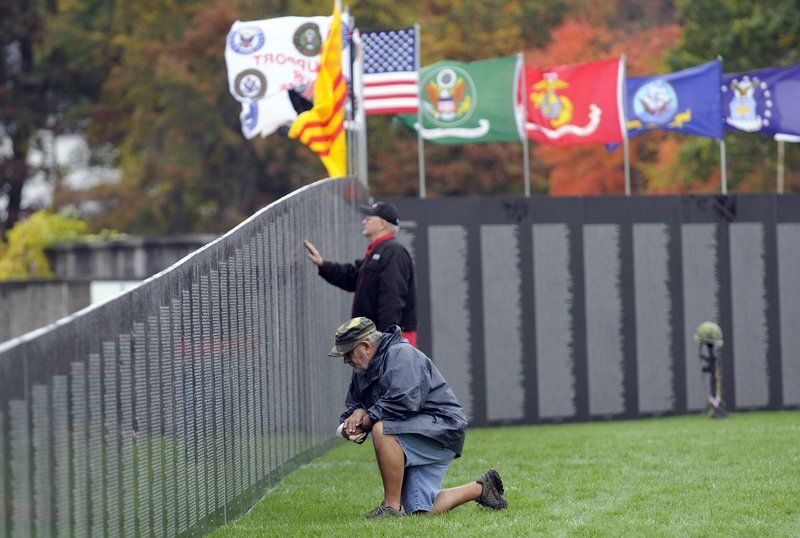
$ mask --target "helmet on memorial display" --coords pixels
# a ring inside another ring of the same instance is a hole
[[[710,321],[702,322],[697,328],[693,339],[699,343],[711,344],[716,348],[722,347],[723,341],[722,331],[718,324]]]

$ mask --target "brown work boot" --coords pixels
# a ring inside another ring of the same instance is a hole
[[[369,519],[385,517],[394,517],[405,516],[405,511],[401,505],[400,510],[395,509],[383,501],[374,509],[364,516]]]
[[[480,498],[475,501],[481,505],[496,510],[506,509],[509,505],[503,495],[504,489],[502,481],[497,471],[493,467],[486,473],[475,480],[482,485],[482,492]]]

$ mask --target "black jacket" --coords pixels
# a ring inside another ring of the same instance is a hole
[[[319,274],[328,282],[347,291],[355,292],[352,308],[352,317],[364,316],[372,320],[379,331],[385,331],[393,325],[398,325],[404,330],[417,330],[415,281],[413,264],[409,253],[394,237],[378,243],[367,259],[356,260],[353,264],[342,264],[325,261],[319,269]]]
[[[448,384],[429,357],[403,340],[398,327],[392,327],[382,338],[365,374],[353,373],[345,404],[346,408],[340,419],[341,423],[360,407],[367,411],[373,424],[378,421],[383,421],[383,431],[388,434],[419,434],[437,441],[460,456],[463,448],[466,433],[467,421],[462,408]]]

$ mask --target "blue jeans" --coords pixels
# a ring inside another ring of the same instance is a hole
[[[415,434],[397,434],[396,437],[402,448],[406,458],[401,501],[406,513],[410,514],[421,511],[429,512],[432,508],[436,497],[440,491],[445,473],[455,457],[455,453],[429,438]]]

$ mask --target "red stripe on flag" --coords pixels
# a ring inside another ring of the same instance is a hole
[[[343,105],[346,94],[346,89],[335,105],[329,117],[324,120],[319,120],[305,123],[301,129],[297,134],[295,138],[300,139],[306,128],[313,127],[319,127],[327,125],[331,120],[331,119],[341,107]],[[344,86],[342,73],[339,71],[333,85],[332,94],[334,94]]]
[[[365,113],[367,116],[372,115],[400,114],[415,114],[419,111],[417,107],[409,108],[380,108],[365,110]]]
[[[336,126],[336,128],[332,134],[326,134],[312,137],[303,142],[307,145],[310,146],[316,143],[325,142],[333,140],[336,138],[336,134],[340,132],[343,126],[343,121]]]
[[[386,99],[409,98],[416,98],[418,97],[417,93],[394,93],[390,94],[371,96],[365,96],[363,101],[377,101]]]
[[[346,97],[346,93],[344,93],[336,104],[332,112],[327,119],[310,122],[305,123],[301,129],[296,136],[297,139],[302,139],[303,134],[308,128],[324,127],[328,126],[338,111],[343,107]]]
[[[390,80],[391,81],[371,82],[364,82],[364,88],[373,87],[390,86],[395,85],[399,86],[401,85],[406,86],[410,86],[414,87],[419,86],[417,82],[410,81],[406,81]]]
[[[335,140],[341,133],[343,129],[343,123],[339,125],[337,129],[331,137],[332,140]],[[330,152],[330,144],[327,149],[317,152],[316,152],[320,157],[328,156]]]

